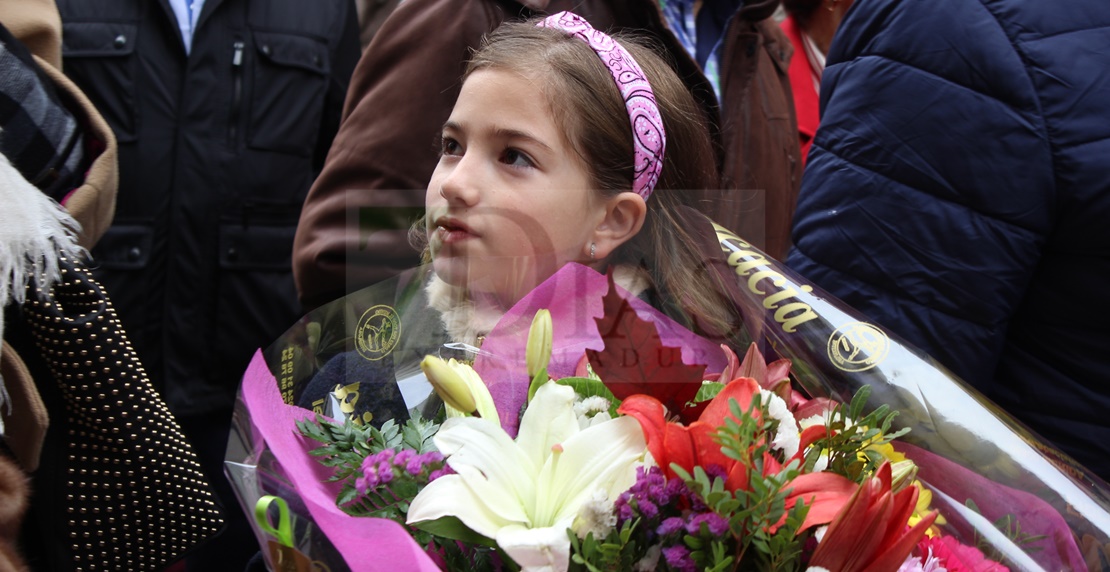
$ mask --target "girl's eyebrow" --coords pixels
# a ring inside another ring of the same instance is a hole
[[[546,151],[553,152],[552,148],[537,137],[528,132],[516,129],[502,128],[496,128],[492,132],[493,136],[508,139],[523,139],[531,142],[541,147]],[[442,130],[447,131],[463,132],[464,130],[460,124],[454,121],[449,120],[444,123]]]
[[[527,132],[514,129],[499,128],[494,130],[494,135],[508,139],[524,139],[530,141],[548,151],[553,151],[550,146],[549,146],[535,136]]]

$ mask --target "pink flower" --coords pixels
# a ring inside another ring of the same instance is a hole
[[[923,552],[931,549],[933,554],[943,561],[944,566],[948,572],[1009,572],[1008,568],[994,561],[987,559],[981,551],[974,547],[962,544],[953,538],[948,536],[941,537],[926,537],[918,545]]]

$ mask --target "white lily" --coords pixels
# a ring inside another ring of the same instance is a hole
[[[568,569],[570,542],[567,533],[582,505],[601,491],[612,501],[635,483],[635,467],[641,462],[647,446],[641,428],[633,418],[621,417],[581,430],[573,410],[575,392],[570,388],[551,381],[541,386],[524,414],[516,442],[497,426],[471,418],[449,418],[435,437],[435,443],[457,474],[440,477],[423,489],[411,503],[407,517],[410,524],[453,516],[475,532],[492,539],[526,571],[564,571]]]
[[[445,401],[447,417],[469,417],[476,413],[482,418],[500,426],[500,421],[494,401],[487,387],[477,372],[470,366],[453,358],[448,361],[429,355],[422,360],[420,367],[437,393]]]

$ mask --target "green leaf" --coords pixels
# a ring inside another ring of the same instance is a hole
[[[696,395],[693,400],[694,403],[698,403],[710,400],[717,396],[720,392],[725,387],[725,383],[715,382],[703,382]]]
[[[529,386],[527,397],[527,402],[530,403],[538,389],[549,380],[549,378],[546,367],[543,367],[531,380]]]
[[[443,517],[439,519],[412,524],[410,525],[438,537],[484,546],[496,546],[494,541],[475,532],[467,527],[456,517]]]

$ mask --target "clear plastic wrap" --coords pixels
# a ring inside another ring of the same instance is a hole
[[[936,362],[718,226],[706,243],[706,268],[723,278],[748,330],[742,338],[757,341],[766,354],[790,359],[796,387],[811,397],[824,397],[847,403],[862,385],[870,386],[869,408],[884,404],[898,411],[896,425],[911,429],[894,446],[919,466],[918,481],[932,493],[932,504],[944,516],[943,534],[974,547],[1013,570],[1106,570],[1110,552],[1110,496],[1106,484],[1036,436]],[[260,509],[256,532],[273,568],[278,569],[282,541],[318,570],[437,569],[401,526],[383,519],[350,517],[334,506],[339,485],[325,482],[329,473],[307,453],[317,445],[298,434],[293,422],[320,414],[345,415],[356,423],[378,424],[417,412],[427,416],[439,405],[418,364],[425,354],[447,356],[470,350],[445,343],[436,311],[428,309],[423,290],[428,269],[417,269],[396,279],[352,294],[312,312],[258,356],[245,377],[226,465],[246,513],[253,515],[268,495],[288,501],[288,535],[273,534],[280,515]],[[474,366],[491,387],[504,423],[513,425],[529,385],[524,366],[524,334],[535,311],[554,308],[555,331],[552,376],[568,375],[586,348],[598,349],[596,326],[605,277],[577,266],[562,270],[511,309],[485,341]],[[666,341],[683,348],[683,359],[710,363],[709,373],[722,367],[713,347],[641,303],[635,310],[653,320]]]

